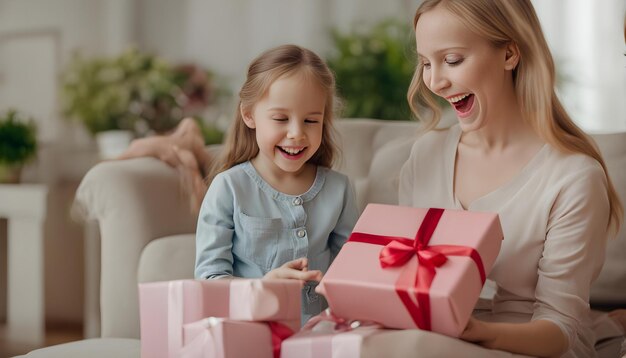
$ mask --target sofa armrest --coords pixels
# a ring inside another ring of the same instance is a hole
[[[101,237],[101,268],[100,301],[101,307],[102,337],[114,337],[139,338],[139,322],[137,284],[137,272],[140,255],[144,247],[155,238],[183,233],[191,233],[195,231],[196,216],[190,212],[189,201],[181,188],[177,172],[163,163],[153,158],[139,158],[130,160],[102,162],[90,169],[83,179],[76,193],[75,208],[84,218],[98,220]]]

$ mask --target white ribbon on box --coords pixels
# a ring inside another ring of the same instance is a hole
[[[219,356],[217,350],[218,345],[213,332],[214,327],[222,323],[225,319],[213,317],[210,317],[190,324],[185,325],[185,334],[190,336],[185,337],[186,344],[182,348],[179,353],[178,357],[183,358],[211,358]]]

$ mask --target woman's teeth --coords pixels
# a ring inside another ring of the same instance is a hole
[[[454,104],[462,100],[470,95],[470,93],[466,93],[468,94],[465,94],[449,98],[449,101]]]

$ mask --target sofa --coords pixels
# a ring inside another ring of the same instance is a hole
[[[165,280],[192,278],[195,258],[194,234],[196,217],[190,213],[188,201],[182,191],[175,171],[153,157],[122,161],[108,161],[97,164],[84,177],[76,193],[75,206],[85,219],[97,221],[100,233],[100,263],[100,337],[41,349],[29,353],[26,357],[70,357],[74,356],[105,357],[139,357],[139,338],[138,283]],[[350,177],[356,192],[358,207],[362,210],[367,203],[397,203],[397,191],[399,170],[408,157],[418,126],[416,122],[386,121],[367,119],[344,119],[336,122],[342,150],[341,159],[336,168]],[[593,287],[592,304],[603,307],[626,307],[626,230],[622,228],[618,238],[609,243],[604,269]],[[605,159],[622,201],[626,203],[626,132],[593,135]],[[207,148],[211,151],[219,151],[218,146]]]

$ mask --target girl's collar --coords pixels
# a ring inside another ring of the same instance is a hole
[[[281,192],[275,189],[261,177],[250,161],[248,161],[241,164],[243,169],[258,186],[262,190],[276,200],[283,201],[292,201],[297,198],[301,198],[303,202],[311,201],[321,190],[325,181],[326,176],[329,169],[321,166],[316,166],[316,175],[313,183],[309,189],[304,193],[300,195],[292,195]]]

